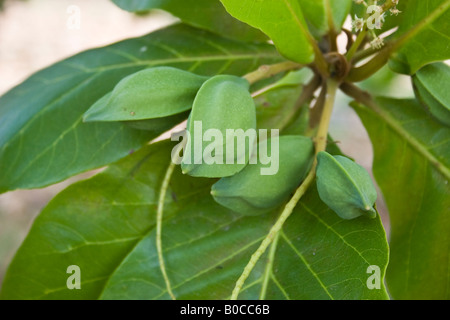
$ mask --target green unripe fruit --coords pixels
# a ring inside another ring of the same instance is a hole
[[[261,168],[268,167],[259,161],[255,164],[249,164],[240,172],[233,176],[222,178],[212,186],[211,192],[216,202],[236,212],[246,215],[259,215],[270,211],[281,205],[288,199],[291,194],[299,185],[306,175],[311,166],[314,153],[314,147],[311,139],[303,136],[281,136],[279,139],[279,150],[271,150],[272,138],[262,142],[258,145],[258,151],[267,146],[267,154],[273,157],[274,153],[278,151],[279,159],[278,172],[272,175],[261,175]]]
[[[203,84],[195,98],[187,126],[188,142],[185,149],[181,166],[183,173],[198,177],[205,177],[216,178],[230,176],[242,170],[247,164],[254,146],[256,137],[256,116],[255,105],[250,93],[248,81],[239,77],[227,75],[219,75],[208,80]],[[237,138],[235,134],[240,135],[243,139]]]
[[[157,67],[140,71],[128,76],[120,81],[115,87],[112,92],[106,95],[95,103],[84,115],[84,121],[128,121],[161,118],[181,113],[191,108],[196,94],[200,87],[208,78],[185,71],[169,67]]]
[[[376,211],[374,205],[377,198],[377,192],[370,176],[364,168],[348,158],[341,156],[333,156],[323,151],[318,153],[317,157],[318,163],[316,171],[316,182],[319,195],[322,201],[343,219],[353,219],[363,215],[368,216],[372,218],[376,217]]]
[[[444,63],[440,62],[428,65],[419,70],[413,77],[413,84],[416,96],[422,104],[429,112],[432,116],[445,125],[450,126],[450,92],[445,84],[448,84],[450,80],[450,67]]]

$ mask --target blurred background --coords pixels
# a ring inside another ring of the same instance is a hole
[[[177,21],[172,16],[159,10],[145,16],[137,16],[121,10],[108,0],[0,0],[1,9],[0,14],[0,95],[22,82],[33,73],[58,61],[87,49],[107,45],[131,37],[140,36]],[[90,177],[93,172],[77,176],[58,184],[43,189],[15,191],[0,195],[0,287],[7,267],[27,233],[35,217],[51,198],[73,182]],[[332,119],[331,134],[343,151],[370,171],[373,154],[369,138],[357,116],[348,105],[348,99],[340,94]],[[404,97],[413,96],[409,78],[392,75],[387,69],[382,69],[371,82],[361,84],[374,90],[377,94]],[[79,8],[81,23],[78,28],[68,28],[68,22],[73,12],[73,8]],[[389,232],[389,221],[381,195],[377,205],[385,226]]]

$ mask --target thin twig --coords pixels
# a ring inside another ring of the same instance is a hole
[[[316,127],[319,124],[321,116],[323,112],[324,104],[325,106],[326,95],[327,91],[326,84],[324,84],[320,93],[313,108],[310,111],[309,124],[309,128],[312,129]]]
[[[264,79],[269,78],[279,73],[287,71],[299,69],[303,67],[303,65],[294,62],[288,61],[283,62],[271,65],[262,65],[256,70],[243,76],[250,84],[257,82]]]
[[[294,107],[293,107],[288,116],[285,117],[286,120],[280,126],[281,131],[291,126],[295,121],[297,119],[302,108],[306,103],[310,103],[314,96],[314,92],[318,89],[321,83],[321,78],[317,73],[311,80],[308,84],[303,86],[303,89],[301,94],[295,103]]]

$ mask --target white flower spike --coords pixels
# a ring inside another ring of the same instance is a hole
[[[355,15],[355,19],[353,20],[352,25],[353,29],[355,29],[355,31],[359,31],[363,29],[365,22],[363,18],[360,18]]]
[[[380,37],[375,37],[374,40],[371,41],[370,44],[373,49],[380,49],[384,46],[384,42],[383,39],[379,38]]]
[[[395,15],[396,16],[400,13],[402,12],[399,10],[395,7],[396,8],[391,8],[390,11],[391,15]]]

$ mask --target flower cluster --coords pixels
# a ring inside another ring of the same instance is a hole
[[[373,39],[370,43],[373,49],[380,49],[384,44],[383,39],[378,37],[374,30],[375,29],[381,30],[385,21],[385,15],[388,10],[393,15],[397,16],[401,11],[396,8],[400,0],[388,0],[382,5],[378,5],[378,1],[376,0],[371,3],[368,3],[364,0],[354,0],[355,3],[359,5],[363,5],[367,8],[366,12],[369,16],[366,18],[359,18],[356,14],[352,22],[352,28],[356,31],[364,31],[369,30],[371,35],[372,35]]]

